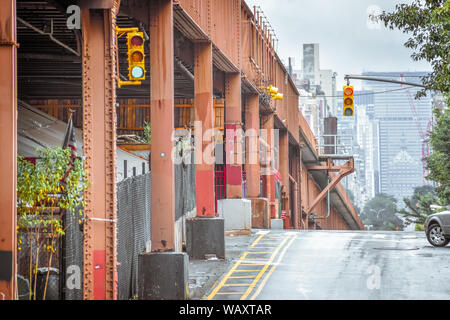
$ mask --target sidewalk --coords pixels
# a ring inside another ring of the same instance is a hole
[[[244,250],[245,251],[249,245],[257,237],[256,232],[261,231],[258,229],[252,229],[252,233],[249,235],[243,235],[225,236],[225,259],[218,259],[214,257],[207,260],[190,260],[189,265],[189,282],[190,300],[200,300],[208,292],[215,283],[224,273],[227,270],[238,260]]]

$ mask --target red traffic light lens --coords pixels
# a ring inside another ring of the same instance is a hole
[[[137,51],[136,51],[131,54],[131,60],[134,62],[139,62],[143,61],[143,54],[141,52]]]
[[[345,87],[344,94],[347,96],[349,96],[353,94],[353,89],[351,87],[347,87],[346,89]]]
[[[353,101],[351,98],[347,98],[344,100],[344,104],[347,105],[352,105]]]
[[[133,36],[130,41],[133,46],[141,46],[143,43],[143,38],[140,36],[136,36],[138,35],[134,36]]]

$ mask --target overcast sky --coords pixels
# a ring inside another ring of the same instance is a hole
[[[344,83],[343,78],[345,74],[359,74],[364,71],[428,71],[432,68],[425,62],[414,62],[410,56],[412,51],[402,46],[409,37],[397,30],[390,30],[382,26],[378,28],[367,21],[369,8],[378,8],[389,12],[393,11],[397,3],[411,3],[411,0],[245,0],[252,10],[254,5],[261,7],[275,31],[279,40],[278,49],[278,55],[287,63],[289,57],[295,57],[295,69],[301,69],[302,47],[303,43],[320,43],[320,69],[331,69],[338,73],[337,79],[338,91]],[[360,81],[353,83],[357,89],[360,85]]]

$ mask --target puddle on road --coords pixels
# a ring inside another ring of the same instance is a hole
[[[372,249],[379,250],[390,250],[401,251],[405,251],[418,250],[421,248],[417,247],[402,248],[396,247],[377,247]]]

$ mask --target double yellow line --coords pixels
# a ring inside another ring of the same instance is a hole
[[[283,257],[289,247],[295,239],[297,235],[287,234],[276,247],[272,246],[263,246],[268,242],[273,241],[279,238],[273,238],[271,234],[262,234],[251,244],[250,249],[273,248],[275,249],[271,252],[246,251],[223,278],[220,282],[213,290],[207,298],[209,300],[213,299],[216,295],[241,295],[240,300],[246,300],[265,273],[266,273],[270,266],[273,266],[266,275],[264,279],[260,284],[258,288],[251,298],[252,300],[255,299],[260,292],[270,276],[273,272]],[[229,287],[232,286],[248,286],[248,289],[244,292],[219,292],[224,287]],[[226,284],[227,280],[235,278],[251,278],[254,280],[249,284]],[[250,259],[246,257],[252,254],[272,254],[268,259]],[[264,266],[259,270],[238,270],[237,268],[242,265],[249,266]],[[232,274],[239,272],[258,272],[257,276],[232,276]],[[260,260],[265,263],[245,263],[246,259],[253,261]],[[272,264],[277,255],[283,247],[276,263]]]

